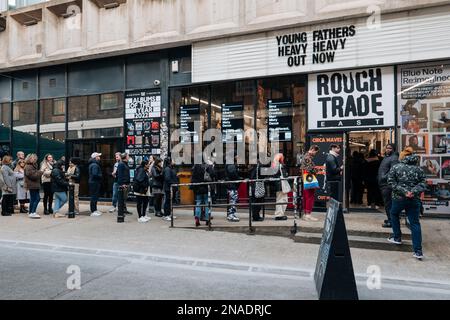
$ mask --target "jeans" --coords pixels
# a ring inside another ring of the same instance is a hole
[[[40,191],[39,189],[35,189],[33,190],[29,190],[30,192],[30,202],[29,213],[36,213],[37,208],[40,201]]]
[[[199,218],[200,220],[202,211],[201,208],[203,208],[198,206],[201,205],[207,205],[208,203],[208,194],[197,194],[195,198],[196,202],[195,213],[195,217]],[[209,220],[209,208],[207,207],[205,207],[205,219],[208,220]]]
[[[96,183],[89,183],[89,191],[91,199],[90,202],[90,207],[91,213],[93,213],[97,211],[97,204],[99,196],[100,190],[100,182]]]
[[[410,224],[411,229],[413,246],[414,252],[422,251],[422,238],[421,227],[419,219],[421,206],[421,201],[418,199],[407,199],[395,200],[395,198],[392,202],[391,213],[391,221],[395,240],[396,239],[401,239],[402,235],[400,225],[400,214],[404,209]]]
[[[112,206],[116,208],[117,207],[118,199],[118,194],[119,184],[116,182],[114,182],[113,185],[113,189],[112,202]]]
[[[74,186],[74,208],[75,212],[79,213],[79,189],[80,185],[77,183],[75,183]]]
[[[54,213],[59,213],[60,209],[67,203],[67,193],[65,192],[55,192],[54,194],[55,198]]]
[[[232,215],[236,215],[236,206],[235,206],[239,201],[239,199],[238,190],[230,189],[228,191],[229,201],[229,205],[230,205],[228,209],[228,216]]]
[[[382,187],[381,190],[382,195],[386,213],[387,219],[390,224],[391,221],[391,215],[390,215],[392,204],[392,189],[389,187]]]

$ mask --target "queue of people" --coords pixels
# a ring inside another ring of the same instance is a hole
[[[361,174],[368,189],[368,203],[382,206],[384,202],[387,218],[382,227],[393,229],[393,236],[388,239],[391,243],[402,244],[399,217],[401,211],[406,211],[412,232],[414,257],[419,258],[423,257],[421,231],[419,218],[421,206],[420,196],[426,189],[425,174],[418,164],[418,157],[410,147],[405,149],[399,158],[392,143],[386,146],[384,158],[380,161],[377,152],[372,149],[366,161],[355,153],[351,162]],[[67,193],[70,185],[74,186],[75,211],[79,214],[80,159],[71,158],[66,171],[64,158],[56,161],[51,154],[47,154],[39,166],[37,155],[18,152],[15,162],[8,154],[1,159],[0,177],[2,216],[11,216],[14,212],[14,207],[17,202],[20,213],[27,213],[31,219],[40,219],[37,209],[40,199],[40,189],[44,191],[43,201],[44,215],[53,215],[56,219],[67,216],[62,211],[68,200]],[[132,186],[137,202],[138,222],[145,223],[151,220],[149,214],[152,206],[156,217],[168,221],[172,219],[171,205],[175,189],[171,187],[179,183],[174,161],[169,157],[164,160],[152,156],[139,163],[132,185],[129,164],[129,157],[127,153],[117,153],[115,166],[112,175],[114,179],[112,187],[113,195],[111,213],[117,211],[119,190],[123,190],[123,196],[126,201]],[[257,180],[249,184],[249,195],[254,205],[251,210],[253,222],[263,221],[260,213],[266,194],[266,183],[261,179],[276,178],[269,183],[276,194],[275,220],[287,220],[286,211],[289,202],[288,194],[292,191],[285,162],[284,155],[280,153],[275,155],[271,164],[269,176],[262,174],[262,166],[259,162],[250,169],[250,180]],[[217,180],[214,164],[209,162],[202,165],[196,164],[192,169],[192,187],[195,197],[195,225],[200,227],[203,210],[205,220],[210,224],[210,214],[208,204],[211,194],[208,184]],[[228,200],[227,221],[238,222],[239,188],[242,180],[238,167],[238,157],[236,156],[233,163],[225,165],[225,176]],[[88,181],[90,197],[90,210],[92,218],[103,215],[97,208],[103,177],[101,165],[101,153],[93,152],[88,165]],[[340,145],[331,145],[326,161],[326,183],[332,196],[339,196],[344,168],[339,161],[341,150]],[[317,175],[314,159],[319,151],[318,145],[313,145],[301,158],[299,175]],[[312,215],[317,186],[312,188],[303,188],[302,201],[303,219],[307,221],[318,221]],[[125,201],[124,212],[129,215],[133,214],[127,209]],[[351,194],[357,198],[361,195]],[[356,183],[353,187],[362,185]]]

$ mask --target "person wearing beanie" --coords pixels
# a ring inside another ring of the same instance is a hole
[[[378,184],[380,189],[384,204],[387,218],[382,226],[384,228],[392,228],[390,214],[392,203],[392,189],[389,185],[387,181],[387,176],[393,166],[399,162],[399,156],[397,152],[394,144],[388,144],[385,149],[384,159],[382,161],[378,170]]]
[[[426,176],[422,169],[418,166],[419,162],[419,158],[411,147],[407,147],[400,155],[400,162],[393,167],[388,174],[387,183],[392,189],[392,204],[390,214],[393,232],[393,235],[388,238],[389,242],[399,245],[402,245],[402,235],[400,225],[400,213],[405,210],[411,229],[412,238],[414,253],[413,257],[423,260],[422,243],[422,238],[421,227],[419,219],[422,204],[421,199],[422,193],[426,191],[427,187],[426,182]]]

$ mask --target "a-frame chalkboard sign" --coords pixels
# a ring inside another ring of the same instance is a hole
[[[315,271],[314,278],[318,295],[320,300],[358,300],[358,295],[346,229],[341,203],[333,199],[330,199],[329,206],[326,217],[321,245]]]

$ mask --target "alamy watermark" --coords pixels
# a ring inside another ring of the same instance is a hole
[[[71,265],[67,268],[66,273],[71,275],[67,278],[66,284],[68,290],[81,290],[81,268],[77,265]]]

